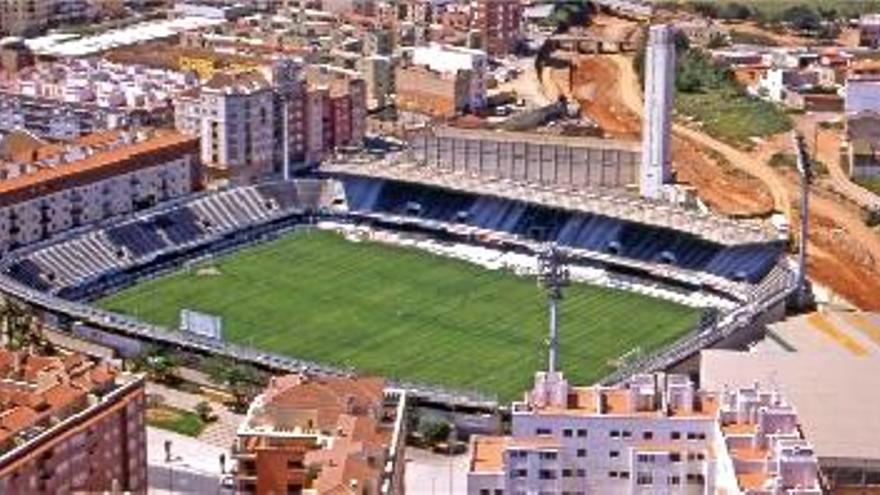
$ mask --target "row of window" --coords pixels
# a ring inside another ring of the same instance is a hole
[[[575,429],[567,428],[562,430],[562,436],[566,438],[588,438],[588,433],[587,429]],[[634,434],[628,430],[611,430],[608,432],[609,438],[618,439],[630,439]],[[688,440],[706,440],[706,434],[702,432],[687,432],[684,437]],[[535,434],[539,436],[549,436],[553,435],[553,430],[549,428],[540,427],[535,429]],[[654,432],[648,430],[642,432],[642,440],[654,440]],[[674,431],[670,433],[670,440],[679,440],[683,438],[683,433],[678,431]]]

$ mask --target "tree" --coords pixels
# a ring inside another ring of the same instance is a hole
[[[820,28],[822,23],[822,19],[818,12],[809,6],[805,5],[795,5],[782,12],[780,16],[781,20],[786,23],[799,30],[806,31],[814,31]]]
[[[717,11],[717,16],[719,19],[730,20],[744,20],[748,19],[752,16],[753,12],[749,6],[735,2],[730,2],[720,6]]]
[[[16,300],[5,296],[0,298],[1,303],[0,310],[0,321],[2,321],[2,332],[3,344],[10,349],[16,350],[29,348],[44,354],[51,354],[53,350],[51,344],[45,339],[42,326],[33,310],[27,305]]]
[[[253,395],[262,387],[264,382],[263,375],[253,366],[240,363],[227,357],[210,357],[203,362],[202,368],[208,375],[211,381],[226,388],[234,397],[233,409],[242,411],[250,401]]]
[[[179,357],[169,352],[164,348],[153,345],[148,345],[141,354],[134,358],[133,363],[135,370],[145,372],[150,379],[158,382],[172,384],[179,380],[178,371],[180,363]]]
[[[710,37],[707,43],[706,47],[709,49],[715,49],[727,46],[727,38],[724,34],[720,33],[713,33]]]
[[[201,401],[195,405],[195,410],[196,414],[205,422],[209,422],[214,420],[213,410],[210,404],[206,401]]]
[[[429,443],[433,444],[447,441],[451,430],[450,424],[444,421],[424,421],[420,426],[420,432],[425,440]]]

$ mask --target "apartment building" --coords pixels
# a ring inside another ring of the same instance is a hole
[[[41,64],[21,71],[13,77],[0,81],[0,133],[23,129],[44,138],[59,140],[71,140],[97,131],[119,129],[135,126],[154,126],[167,125],[172,122],[173,110],[169,100],[179,93],[194,87],[199,83],[195,77],[180,72],[92,60],[71,59],[63,62]]]
[[[3,0],[0,4],[0,36],[19,36],[32,35],[38,33],[47,27],[50,20],[52,0]]]
[[[361,145],[366,131],[366,84],[356,72],[325,66],[304,66],[297,59],[283,58],[255,70],[242,72],[218,72],[200,88],[182,93],[175,102],[175,126],[180,131],[201,139],[201,158],[211,182],[247,183],[271,176],[276,176],[318,163],[328,152],[341,147]]]
[[[233,455],[238,464],[235,479],[237,493],[250,494],[294,493],[311,494],[348,493],[397,494],[403,491],[405,424],[405,391],[385,389],[383,380],[368,378],[288,376],[274,378],[264,393],[255,399],[238,431]]]
[[[460,71],[464,71],[469,74],[469,84],[466,108],[473,111],[486,107],[486,94],[488,63],[487,54],[483,51],[433,43],[427,46],[413,48],[412,61],[413,65],[426,67],[433,71],[445,74],[454,74]]]
[[[198,165],[198,140],[173,131],[159,133],[121,133],[111,132],[82,139],[71,145],[52,145],[23,154],[2,169],[7,179],[0,181],[0,254],[13,248],[39,241],[66,230],[151,206],[163,201],[185,195],[193,191],[199,179]]]
[[[490,55],[494,57],[502,57],[513,53],[521,39],[521,28],[522,4],[517,0],[478,0],[474,26],[481,34],[481,47]]]
[[[876,48],[880,47],[880,14],[866,14],[861,16],[859,23],[859,46],[872,48]]]
[[[98,493],[147,493],[147,467],[145,417],[145,383],[143,377],[121,372],[105,364],[97,364],[79,354],[48,356],[0,348],[0,488],[0,493],[17,494]]]
[[[539,373],[536,377],[534,389],[527,393],[524,401],[512,405],[512,435],[507,437],[475,437],[472,441],[467,493],[474,495],[632,493],[706,494],[721,493],[821,495],[817,460],[809,443],[802,439],[795,410],[775,391],[756,388],[731,390],[715,393],[698,391],[686,375],[638,375],[625,385],[616,387],[571,387],[561,373]]]
[[[414,66],[398,68],[395,75],[396,103],[398,109],[426,114],[434,117],[443,118],[453,117],[466,111],[471,89],[471,71],[461,70],[451,73],[445,73],[433,71],[426,67]]]

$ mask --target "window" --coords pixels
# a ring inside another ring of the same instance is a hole
[[[556,479],[556,472],[552,470],[544,469],[543,469],[539,471],[539,479],[545,480],[549,480]]]
[[[690,440],[694,440],[697,438],[697,434],[692,432],[688,432],[690,433],[687,433],[687,439]]]
[[[609,457],[612,458],[618,458],[619,456],[619,451],[610,451],[609,453]]]
[[[504,492],[503,489],[495,489],[494,491],[494,495],[503,495]]]
[[[687,480],[689,484],[704,484],[705,480],[704,481],[704,476],[701,474],[688,474],[687,476]]]
[[[698,433],[697,436],[698,439],[701,440],[705,440],[706,438],[706,437],[705,433]]]
[[[537,428],[535,432],[536,435],[549,435],[553,434],[551,429],[543,428]]]
[[[652,440],[653,438],[653,432],[651,431],[645,431],[642,436],[643,438],[643,440]]]
[[[629,471],[621,471],[619,474],[620,478],[623,479],[629,479],[630,475]]]
[[[527,458],[528,454],[528,452],[524,450],[512,450],[510,454],[511,458]]]
[[[681,462],[681,454],[677,452],[673,452],[669,454],[669,458],[670,462],[676,463]]]
[[[568,478],[572,477],[573,471],[570,469],[563,469],[562,472],[562,477],[564,478]]]
[[[616,471],[609,471],[608,474],[609,478],[618,478],[618,472]]]
[[[587,450],[583,448],[579,449],[577,449],[576,454],[577,457],[582,458],[587,456]]]
[[[668,483],[669,485],[673,485],[675,486],[680,485],[681,480],[679,476],[675,475],[668,477]]]
[[[528,473],[527,469],[517,469],[513,471],[512,470],[511,477],[514,478],[524,478],[528,477]]]
[[[558,457],[556,452],[540,452],[539,455],[540,459],[545,460],[554,460]]]
[[[585,429],[578,429],[577,432],[577,437],[582,438],[588,437],[587,436],[587,430]]]
[[[584,469],[576,469],[576,475],[578,478],[582,478],[586,477],[586,470]]]
[[[652,473],[643,473],[641,472],[637,474],[636,481],[638,485],[653,485],[653,478]]]
[[[564,429],[563,432],[563,436],[569,438],[571,438],[573,435],[573,430],[571,429]]]
[[[638,454],[637,457],[637,462],[642,463],[653,463],[654,461],[654,456],[647,454]]]
[[[620,434],[621,433],[617,430],[611,430],[609,433],[610,438],[619,438]]]
[[[625,438],[631,438],[632,434],[630,431],[623,431],[622,433],[622,437]]]
[[[670,437],[672,440],[679,440],[681,437],[681,433],[676,431],[672,431],[674,432],[671,432]]]
[[[491,493],[490,489],[480,489],[480,495],[491,495]]]

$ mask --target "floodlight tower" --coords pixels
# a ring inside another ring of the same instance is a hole
[[[558,304],[563,298],[562,288],[570,284],[570,275],[565,256],[558,248],[555,243],[549,243],[538,255],[538,283],[546,290],[549,306],[549,330],[550,328],[548,371],[554,374],[558,369]]]
[[[814,176],[812,161],[808,155],[804,137],[796,131],[793,136],[797,160],[797,169],[801,179],[801,213],[800,217],[801,223],[799,242],[797,282],[797,306],[802,308],[809,303],[809,291],[807,286],[806,271],[809,210],[809,188]]]

